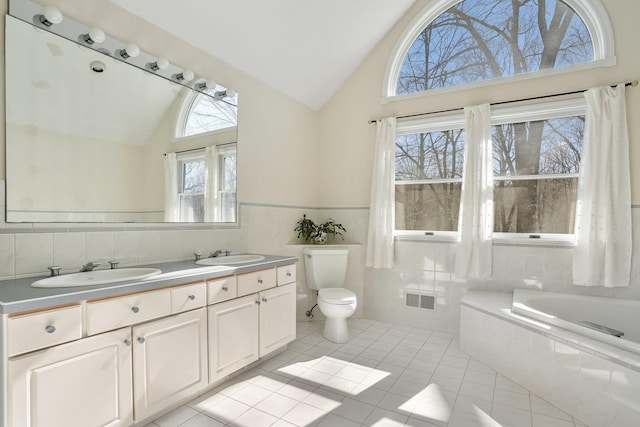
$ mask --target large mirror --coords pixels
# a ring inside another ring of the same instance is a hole
[[[7,168],[6,217],[8,222],[236,222],[235,176],[237,131],[237,97],[220,97],[220,87],[210,88],[208,95],[128,64],[7,15],[6,26],[6,149]]]

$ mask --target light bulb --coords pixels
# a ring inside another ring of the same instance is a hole
[[[230,98],[232,98],[236,96],[237,92],[235,90],[231,89],[227,89],[226,92],[226,96]]]
[[[130,57],[136,57],[139,55],[140,51],[139,47],[135,44],[131,43],[127,44],[125,48],[120,50],[120,55],[123,59],[127,59]]]
[[[193,72],[189,70],[184,70],[184,71],[180,73],[175,76],[176,80],[188,82],[194,79],[195,76]]]
[[[63,15],[58,8],[51,6],[47,6],[44,10],[42,15],[40,17],[40,21],[43,25],[48,26],[61,23],[63,19]]]
[[[169,62],[166,58],[160,58],[155,62],[147,64],[152,71],[165,70],[169,67],[170,63]]]
[[[88,34],[86,34],[84,38],[85,42],[89,44],[100,43],[104,42],[106,38],[104,31],[99,28],[91,28]]]

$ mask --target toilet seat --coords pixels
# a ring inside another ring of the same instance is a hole
[[[351,291],[347,289],[343,288],[323,288],[318,291],[318,299],[331,304],[336,304],[345,305],[352,304],[356,303],[356,295]]]

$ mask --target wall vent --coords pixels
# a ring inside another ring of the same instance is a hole
[[[423,309],[435,311],[436,301],[436,295],[423,294],[409,291],[405,291],[405,306],[408,307]]]

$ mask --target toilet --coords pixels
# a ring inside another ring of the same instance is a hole
[[[356,295],[351,291],[344,288],[347,268],[348,250],[339,248],[314,248],[303,249],[307,285],[310,289],[318,291],[317,303],[320,310],[326,319],[323,334],[329,340],[336,343],[344,343],[348,341],[349,337],[347,325],[347,318],[355,312],[357,305]]]

